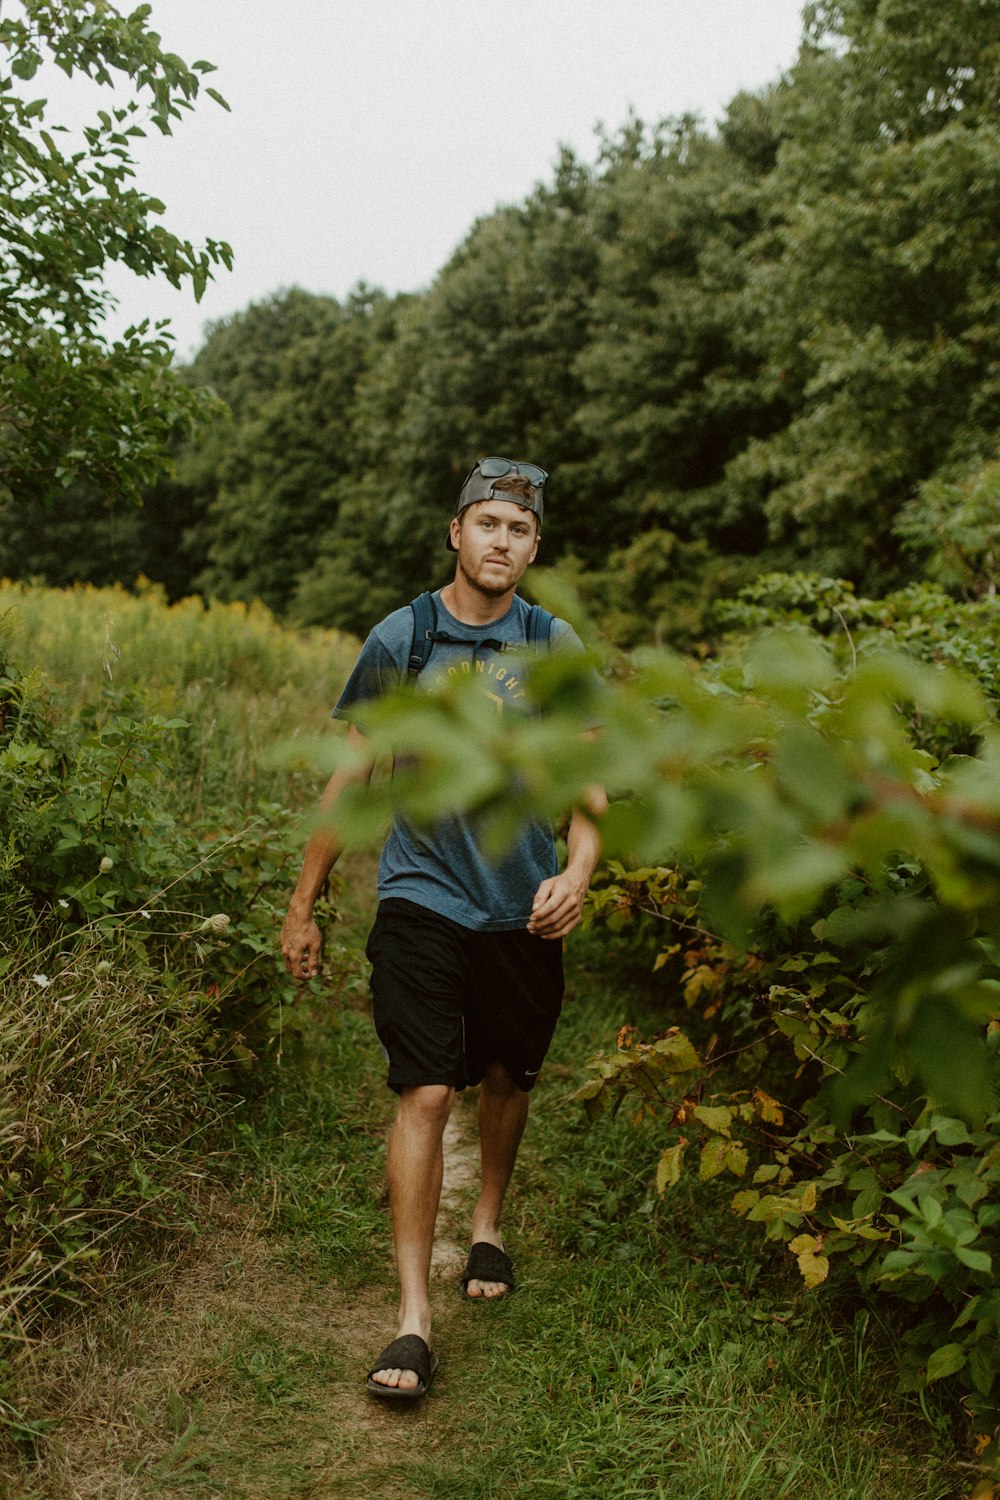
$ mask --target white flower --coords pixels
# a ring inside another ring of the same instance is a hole
[[[69,903],[67,899],[59,898],[58,904],[61,908],[68,909],[69,907]]]
[[[197,931],[204,933],[211,933],[221,936],[227,933],[231,924],[231,920],[228,914],[222,913],[216,913],[202,921]]]
[[[48,977],[41,973],[37,973],[32,976],[33,980],[40,988],[45,989],[50,985],[50,981]]]
[[[137,913],[140,917],[147,921],[151,921],[151,916],[148,910],[142,909]]]
[[[114,860],[108,856],[104,856],[101,860],[99,866],[99,872],[105,874],[111,871],[114,867]]]

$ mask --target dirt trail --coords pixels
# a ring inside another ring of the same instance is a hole
[[[478,1179],[478,1144],[472,1112],[467,1104],[459,1096],[444,1133],[444,1173],[436,1237],[432,1260],[432,1279],[454,1281],[463,1269],[468,1249],[468,1233],[471,1196]]]
[[[36,1500],[160,1500],[225,1495],[227,1500],[360,1500],[376,1493],[387,1500],[414,1495],[413,1473],[447,1451],[448,1423],[425,1402],[411,1409],[374,1402],[364,1391],[363,1373],[381,1345],[394,1334],[397,1295],[387,1226],[385,1275],[380,1284],[349,1294],[298,1265],[295,1245],[266,1232],[267,1224],[215,1204],[214,1227],[177,1271],[168,1294],[140,1308],[112,1350],[83,1329],[68,1389],[76,1393],[60,1412],[59,1450],[23,1497]],[[447,1331],[459,1302],[455,1288],[464,1261],[478,1160],[473,1107],[459,1099],[445,1135],[445,1174],[432,1271],[432,1295],[437,1329]]]

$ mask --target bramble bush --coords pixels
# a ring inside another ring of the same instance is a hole
[[[184,720],[114,713],[102,721],[85,710],[69,724],[54,722],[41,687],[7,673],[1,753],[0,825],[3,835],[0,887],[16,907],[28,903],[33,915],[33,942],[26,948],[19,927],[0,926],[3,942],[0,973],[13,974],[32,964],[62,962],[82,951],[173,991],[199,990],[216,1014],[216,1023],[237,1047],[277,1025],[274,1008],[290,1002],[295,992],[258,959],[271,956],[293,847],[291,812],[262,803],[248,816],[221,808],[213,818],[186,819],[178,807],[173,780],[178,759],[176,741],[188,728]]]
[[[718,601],[713,612],[717,626],[728,633],[737,652],[742,651],[749,633],[782,625],[801,625],[825,639],[842,667],[876,644],[905,650],[923,660],[953,666],[974,678],[994,703],[1000,698],[1000,651],[998,647],[998,607],[996,595],[957,601],[935,582],[917,582],[877,600],[857,595],[850,581],[803,573],[766,573],[732,597]]]
[[[908,1304],[904,1383],[917,1390],[948,1377],[960,1389],[982,1434],[992,1434],[1000,1414],[1000,1305],[991,1287],[1000,1167],[996,1048],[1000,1002],[1000,734],[983,684],[940,663],[932,629],[912,632],[907,651],[887,649],[883,611],[868,633],[844,628],[843,588],[828,607],[810,582],[801,597],[836,645],[805,624],[762,631],[700,669],[662,651],[636,653],[609,688],[594,671],[595,659],[556,654],[521,664],[540,714],[499,719],[462,678],[433,694],[408,692],[364,710],[363,727],[376,751],[417,750],[419,759],[388,788],[357,794],[352,815],[359,833],[397,800],[417,821],[475,807],[497,849],[528,814],[558,818],[597,781],[614,796],[602,828],[611,865],[591,897],[589,919],[649,944],[650,982],[684,1026],[644,1039],[625,1029],[579,1093],[592,1116],[627,1100],[636,1122],[652,1120],[665,1136],[658,1177],[664,1192],[692,1163],[703,1180],[730,1174],[741,1184],[733,1207],[793,1256],[808,1287],[852,1274],[867,1290]]]
[[[948,1028],[947,997],[938,991],[943,1017],[932,1013],[901,1037],[890,1059],[880,1059],[880,1077],[870,1073],[872,1030],[892,989],[905,982],[900,934],[866,920],[860,882],[842,881],[826,917],[794,927],[762,921],[747,946],[737,947],[701,927],[699,882],[670,867],[628,870],[614,862],[592,899],[589,920],[629,935],[655,924],[651,960],[664,1006],[687,1012],[681,1023],[647,1039],[623,1027],[614,1052],[596,1059],[578,1096],[592,1120],[626,1103],[636,1126],[650,1120],[667,1133],[657,1172],[657,1187],[664,1193],[693,1168],[703,1182],[727,1174],[740,1180],[731,1207],[794,1257],[806,1287],[854,1284],[910,1305],[895,1320],[906,1327],[901,1388],[915,1390],[954,1375],[984,1431],[996,1425],[998,1354],[992,1271],[1000,1212],[1000,1114],[992,1109],[971,1122],[960,1114],[963,1060],[981,1070],[984,1055]],[[854,1096],[866,1081],[870,1091],[845,1121],[833,1086],[847,1081]],[[988,1020],[985,1052],[989,1089],[996,1089],[998,1023]],[[937,1091],[918,1076],[925,1047],[938,1048]],[[900,901],[912,873],[897,869],[894,878]]]

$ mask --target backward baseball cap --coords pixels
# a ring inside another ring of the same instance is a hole
[[[489,457],[478,460],[463,484],[454,513],[457,518],[469,505],[493,498],[511,502],[535,514],[540,528],[542,523],[544,487],[548,476],[539,466],[522,461],[513,461],[496,457]],[[531,487],[531,499],[495,487],[497,482],[513,476],[525,477]],[[448,550],[455,551],[449,528],[445,543]]]

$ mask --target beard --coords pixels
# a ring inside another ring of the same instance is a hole
[[[505,569],[503,575],[499,576],[487,571],[485,562],[480,564],[477,570],[470,569],[459,555],[458,569],[464,579],[469,586],[485,596],[492,598],[501,597],[515,587],[517,582],[510,568]]]

